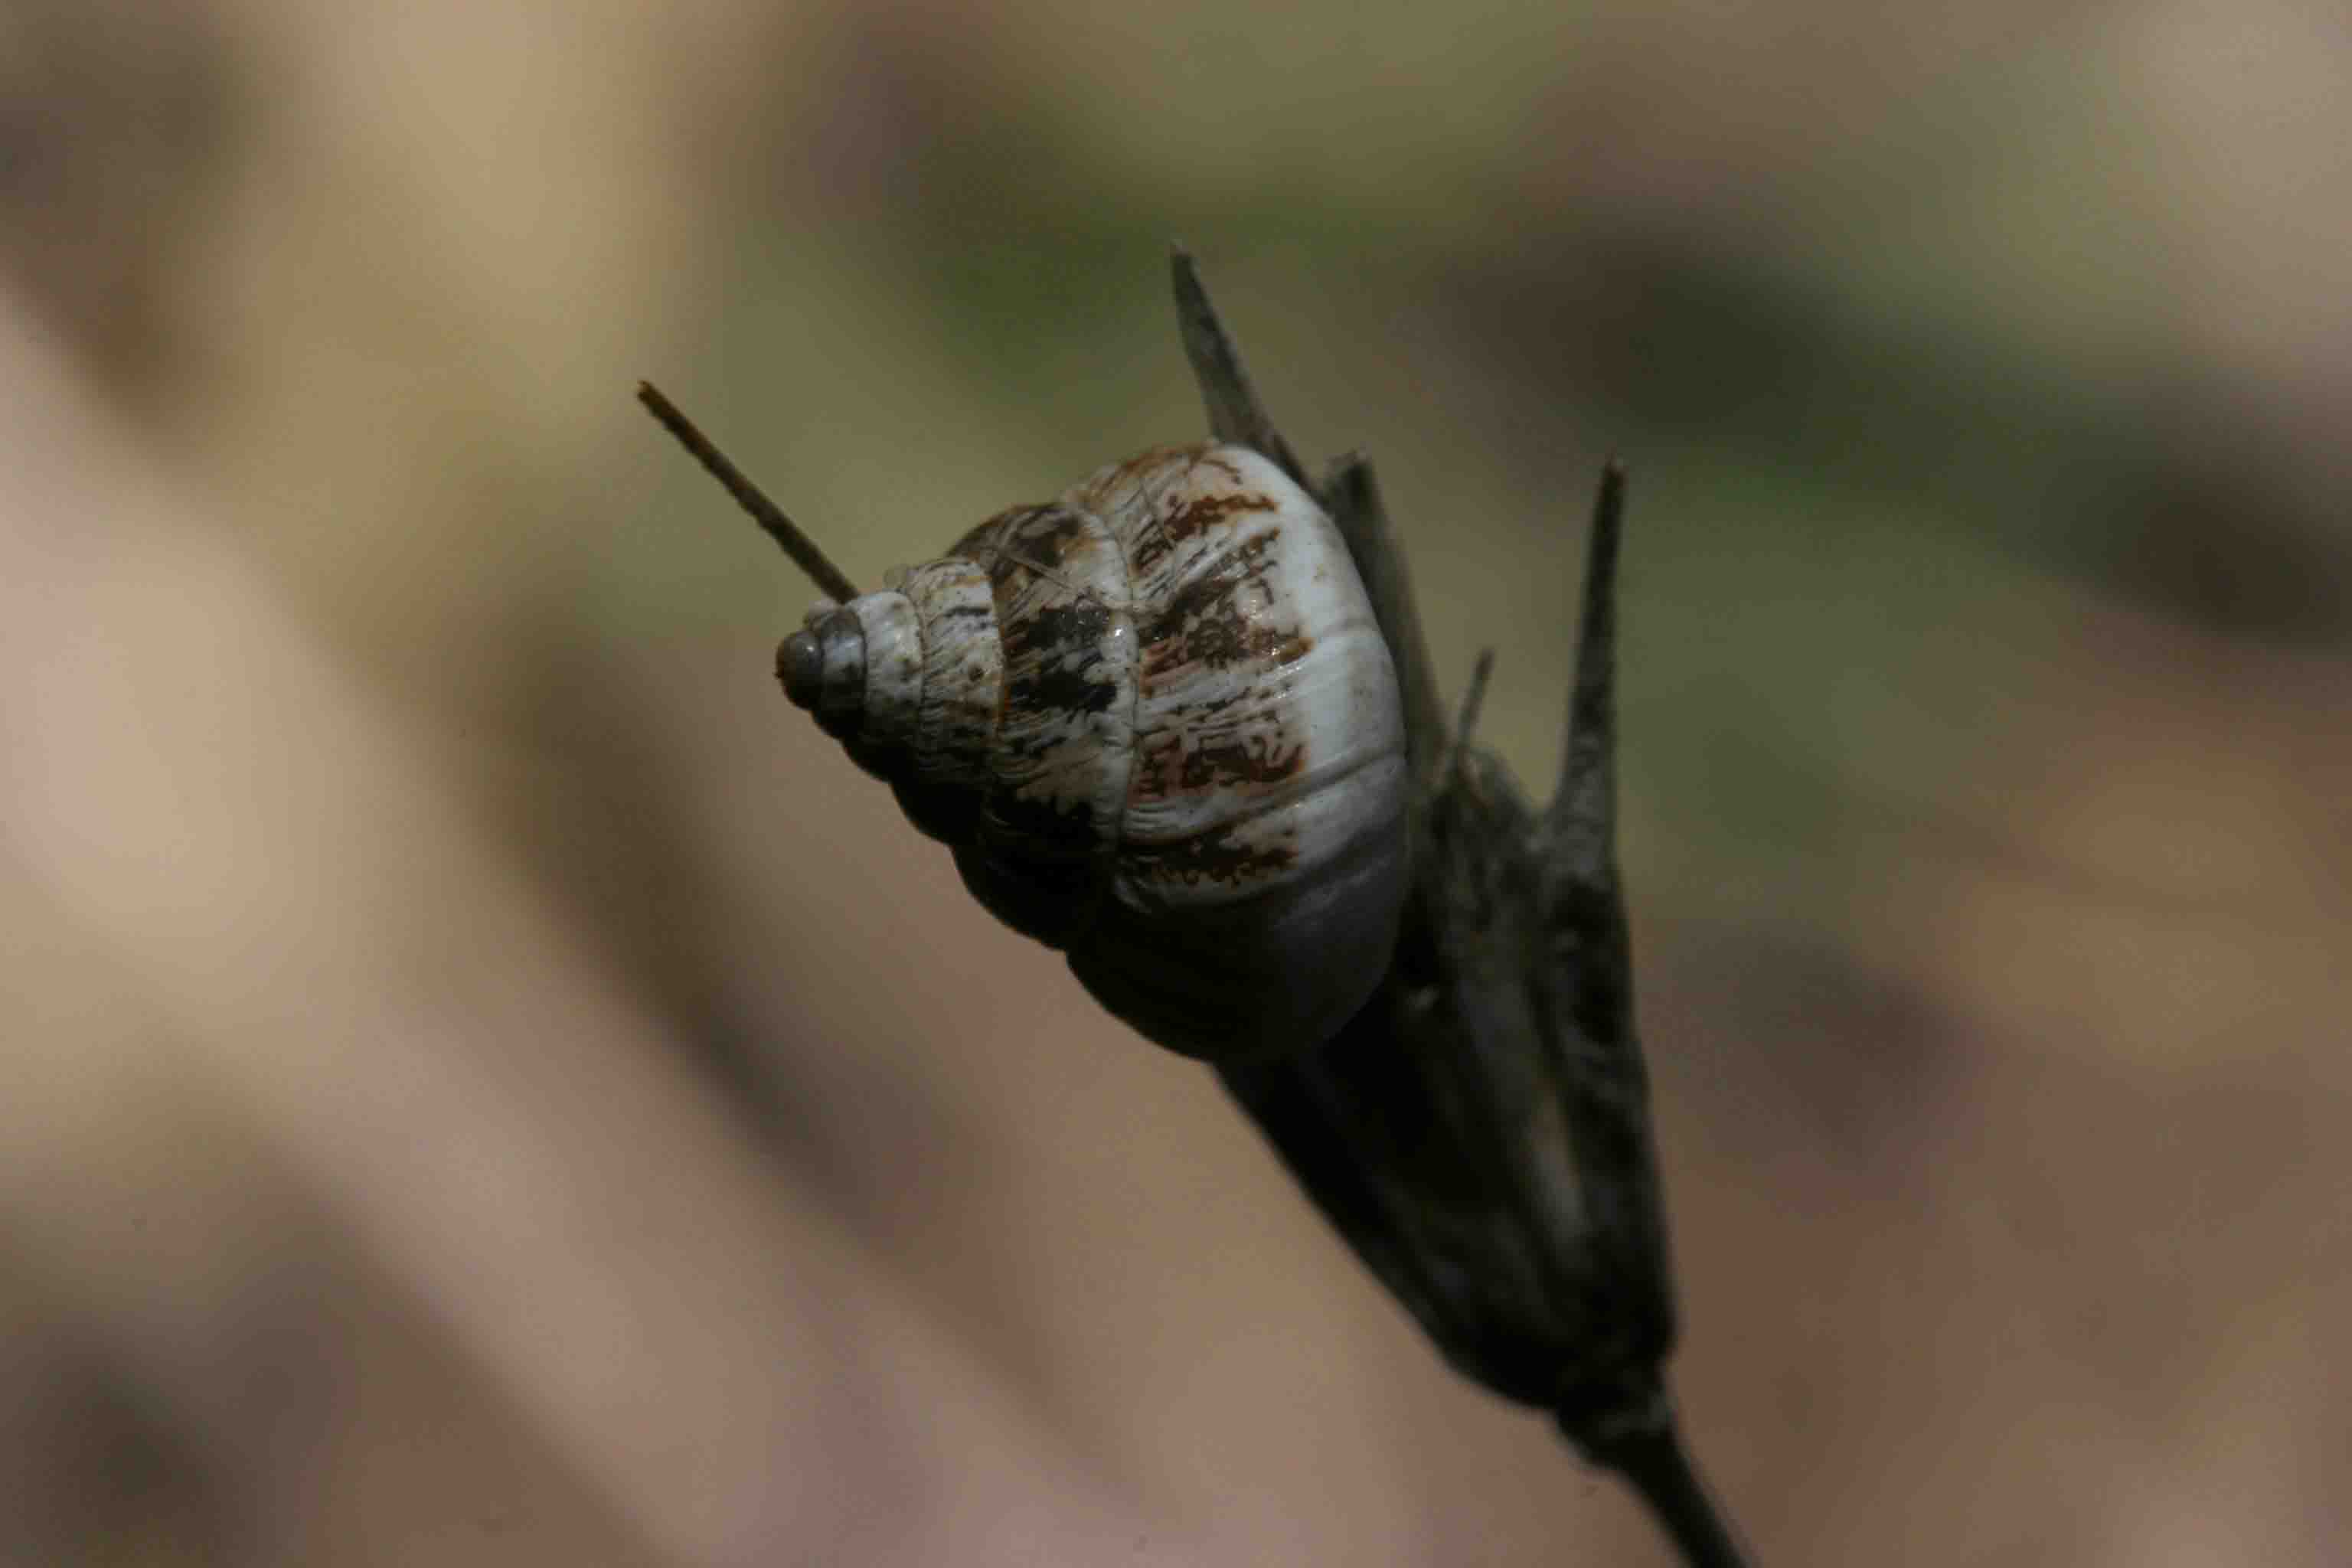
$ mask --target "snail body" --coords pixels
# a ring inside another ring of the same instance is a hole
[[[778,653],[783,687],[862,767],[890,783],[914,826],[950,846],[969,890],[1008,925],[1060,951],[1094,997],[1148,1037],[1187,1055],[1229,1060],[1305,1047],[1329,1037],[1363,1003],[1385,969],[1409,880],[1404,731],[1391,659],[1339,531],[1308,494],[1265,458],[1238,446],[1158,447],[1096,472],[1051,502],[1007,509],[966,532],[940,558],[890,573],[881,592],[819,603]]]

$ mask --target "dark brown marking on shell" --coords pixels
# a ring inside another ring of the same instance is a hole
[[[1133,483],[1152,471],[1183,460],[1190,466],[1204,457],[1210,448],[1198,444],[1160,446],[1149,448],[1123,460],[1108,473],[1087,487],[1089,494],[1106,494],[1123,485]],[[1230,474],[1230,465],[1223,465]]]
[[[1196,665],[1216,669],[1252,660],[1272,668],[1293,663],[1312,650],[1313,641],[1298,625],[1286,623],[1269,609],[1249,609],[1238,589],[1255,582],[1258,604],[1270,605],[1273,594],[1265,577],[1265,557],[1278,538],[1278,531],[1255,536],[1172,595],[1143,626],[1140,678],[1147,693],[1175,670]]]
[[[1191,578],[1166,598],[1146,626],[1150,634],[1179,630],[1185,618],[1197,613],[1210,603],[1252,579],[1263,580],[1265,568],[1265,558],[1280,537],[1278,529],[1248,539]]]
[[[1076,714],[1105,711],[1115,702],[1119,687],[1104,670],[1103,647],[1113,624],[1112,611],[1096,600],[1081,599],[1070,603],[1042,605],[1017,618],[1004,631],[1008,671],[1021,671],[1006,682],[1005,701],[1026,714],[1049,710]]]
[[[1195,496],[1160,520],[1160,527],[1171,542],[1179,542],[1194,537],[1234,514],[1275,510],[1278,504],[1275,499],[1258,491],[1244,489],[1217,494]]]
[[[1050,568],[1064,564],[1088,540],[1090,520],[1086,512],[1056,502],[1009,529],[1025,563],[1040,561]]]
[[[1182,477],[1196,469],[1208,468],[1238,487],[1247,483],[1238,464],[1213,443],[1194,443],[1156,447],[1122,462],[1112,474],[1109,483],[1130,481],[1158,468],[1177,468],[1177,477]]]
[[[1087,669],[1055,667],[1027,677],[1006,681],[1004,701],[1027,713],[1048,710],[1069,714],[1105,712],[1117,700],[1118,689],[1113,682],[1093,679]]]
[[[1034,504],[1024,504],[1008,508],[983,520],[971,527],[949,546],[946,556],[977,562],[987,570],[1000,528],[1009,521],[1036,510]]]
[[[1212,468],[1237,486],[1246,482],[1238,465],[1223,451],[1213,446],[1196,448],[1195,467]]]
[[[1041,876],[1058,862],[1080,868],[1070,874],[1069,887],[1074,891],[1086,889],[1095,874],[1091,865],[1100,848],[1091,802],[1083,798],[1059,800],[1002,790],[990,798],[985,812],[991,838],[1016,841],[1022,846],[1018,858],[1025,865],[1034,865]]]
[[[1059,501],[1017,505],[1008,508],[975,525],[950,547],[949,554],[977,562],[999,587],[1025,567],[1057,567],[1077,552],[1088,536],[1088,514]]]
[[[940,612],[925,630],[930,638],[943,642],[970,635],[994,616],[995,611],[992,604],[958,605]]]
[[[974,670],[974,685],[943,701],[937,710],[925,710],[934,727],[937,766],[958,772],[986,755],[998,710],[1003,679],[994,682],[995,689],[982,689],[976,682],[980,671]]]
[[[1176,669],[1195,664],[1218,668],[1252,659],[1273,668],[1294,663],[1313,649],[1313,642],[1303,631],[1228,607],[1202,617],[1176,636],[1166,637],[1148,644],[1141,675],[1147,689],[1156,689],[1158,680]]]
[[[1108,607],[1089,597],[1067,603],[1042,605],[1015,619],[1003,630],[1007,663],[1024,658],[1097,654],[1111,626],[1113,616]]]
[[[1131,791],[1137,801],[1154,801],[1214,788],[1247,795],[1263,793],[1299,776],[1307,763],[1305,744],[1278,731],[1273,733],[1243,733],[1187,747],[1181,737],[1173,734],[1139,755]]]
[[[1271,843],[1252,845],[1244,841],[1237,827],[1226,826],[1171,845],[1129,845],[1125,851],[1139,873],[1151,879],[1174,879],[1189,886],[1206,881],[1234,887],[1287,873],[1297,862],[1296,840],[1286,835]]]
[[[1141,574],[1154,570],[1179,544],[1201,535],[1237,516],[1278,510],[1280,501],[1263,491],[1245,488],[1219,493],[1196,495],[1162,514],[1154,516],[1138,534],[1133,550],[1134,570]],[[1196,466],[1217,466],[1239,481],[1230,465],[1205,456],[1198,459]]]

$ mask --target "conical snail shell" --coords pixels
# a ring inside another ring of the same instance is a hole
[[[1226,1060],[1313,1046],[1339,1029],[1385,970],[1408,880],[1407,779],[1400,702],[1389,653],[1337,528],[1303,489],[1259,454],[1234,446],[1160,448],[1102,469],[1050,503],[1009,509],[971,530],[941,558],[890,574],[886,589],[839,605],[823,600],[778,653],[785,689],[869,771],[891,782],[910,821],[950,847],[969,889],[1014,929],[1066,952],[1075,974],[1103,1005],[1152,1039],[1186,1054]]]

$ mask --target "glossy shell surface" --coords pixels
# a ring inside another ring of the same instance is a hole
[[[1185,1053],[1225,1059],[1306,1047],[1330,1035],[1368,994],[1385,967],[1408,878],[1403,729],[1390,657],[1337,528],[1305,492],[1261,456],[1236,447],[1158,448],[1097,472],[1049,503],[1008,509],[970,531],[940,559],[893,575],[886,591],[810,614],[819,656],[803,679],[821,719],[868,769],[890,780],[916,825],[950,844],[971,890],[1014,928],[1066,951],[1074,971],[1097,999],[1152,1039]]]

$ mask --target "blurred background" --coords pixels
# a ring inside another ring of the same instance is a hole
[[[1527,1415],[1453,1378],[1309,1209],[1204,1071],[1134,1038],[962,894],[949,861],[774,690],[770,653],[812,592],[631,402],[658,379],[864,581],[1111,458],[1202,431],[1166,299],[1165,245],[1190,245],[1294,442],[1377,453],[1450,690],[1484,642],[1502,651],[1483,732],[1531,780],[1555,767],[1587,497],[1608,452],[1633,469],[1623,664],[1627,875],[1686,1328],[1675,1379],[1699,1456],[1765,1563],[2322,1563],[2352,1538],[2352,1062],[2343,1022],[2352,935],[2352,22],[2329,0],[1879,6],[1853,0],[1106,9],[1082,5],[8,0],[0,22],[0,1559],[9,1563],[1664,1563],[1647,1521]]]

